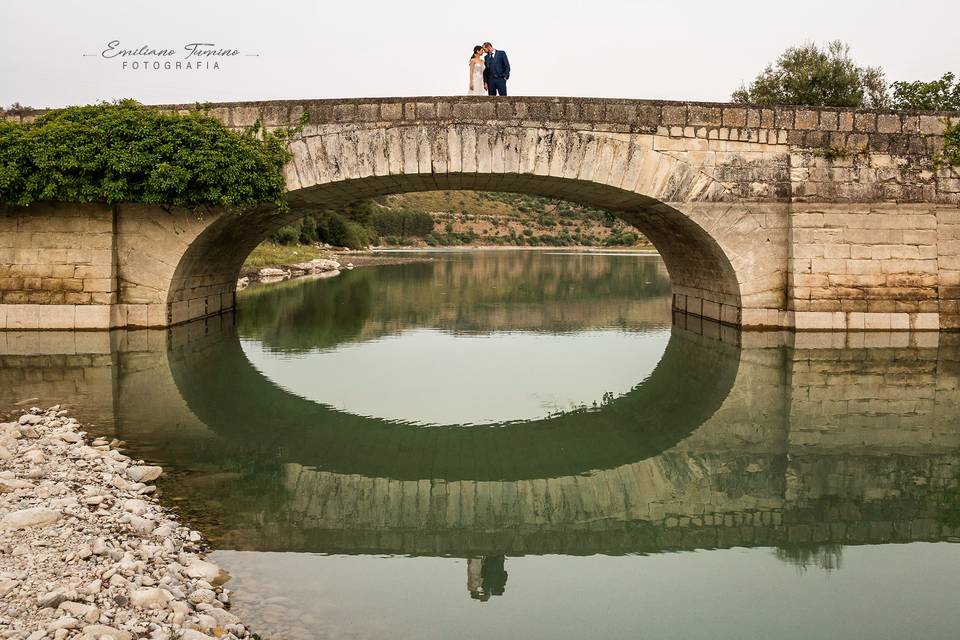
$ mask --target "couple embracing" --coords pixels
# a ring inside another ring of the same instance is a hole
[[[486,42],[481,46],[475,46],[469,64],[469,95],[507,96],[507,84],[510,74],[510,64],[505,51],[496,50],[490,42]]]

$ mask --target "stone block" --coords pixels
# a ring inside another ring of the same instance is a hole
[[[805,110],[801,109],[796,112],[795,121],[795,127],[798,129],[816,129],[819,124],[819,112],[815,110]]]
[[[818,128],[823,131],[836,131],[838,128],[838,112],[825,110],[819,113],[819,121]]]
[[[943,135],[945,125],[939,116],[931,116],[921,115],[919,118],[919,132],[928,135]]]
[[[694,126],[721,126],[723,123],[723,110],[719,107],[711,107],[692,105],[688,108],[686,124]]]
[[[403,109],[402,103],[384,103],[380,105],[380,115],[383,120],[390,121],[398,121],[402,119]]]
[[[747,109],[736,107],[724,107],[722,114],[722,122],[723,126],[741,128],[749,126],[756,128],[759,124],[758,120],[754,123],[750,125],[747,124]],[[758,112],[754,111],[755,115]]]
[[[51,305],[41,305],[38,311],[38,327],[45,329],[75,329],[75,306],[66,304],[53,304]]]
[[[6,316],[6,329],[11,330],[16,330],[39,329],[40,307],[43,305],[29,304],[5,304]]]
[[[77,305],[75,308],[75,323],[74,325],[76,329],[106,329],[110,328],[110,305]]]
[[[682,126],[686,124],[687,112],[687,106],[680,106],[666,105],[662,107],[662,113],[661,120],[662,124],[669,126],[674,125],[678,125]]]
[[[877,118],[875,113],[856,113],[854,119],[854,131],[871,133],[876,131]]]
[[[889,114],[880,114],[877,118],[876,128],[879,133],[900,133],[902,129],[901,125],[900,116]]]

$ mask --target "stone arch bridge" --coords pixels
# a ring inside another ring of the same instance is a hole
[[[293,159],[285,168],[290,212],[259,210],[239,215],[214,211],[196,212],[130,204],[114,206],[49,203],[0,209],[0,329],[165,327],[233,308],[236,278],[247,254],[274,229],[311,212],[372,196],[433,189],[471,189],[522,192],[566,199],[614,211],[653,241],[670,272],[675,310],[746,328],[847,329],[935,329],[960,327],[960,175],[952,168],[935,168],[934,157],[942,149],[945,121],[960,114],[861,111],[827,108],[761,108],[741,105],[568,98],[440,98],[330,100],[216,104],[206,108],[231,128],[295,126],[306,113],[307,124],[289,144]],[[192,107],[174,104],[162,108],[182,112]]]

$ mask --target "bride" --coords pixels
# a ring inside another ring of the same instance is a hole
[[[469,91],[468,95],[487,95],[484,85],[484,70],[485,66],[484,59],[484,49],[480,46],[475,46],[473,50],[473,54],[469,61]]]

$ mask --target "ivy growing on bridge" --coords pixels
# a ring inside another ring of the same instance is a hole
[[[960,123],[954,124],[948,123],[945,129],[944,136],[944,143],[943,162],[955,166],[960,166]]]
[[[0,202],[24,206],[39,201],[128,203],[132,202],[185,207],[218,206],[235,209],[264,204],[285,208],[285,184],[281,169],[290,157],[286,147],[285,131],[266,133],[257,126],[245,132],[232,132],[216,119],[198,110],[186,115],[164,113],[131,100],[67,108],[49,112],[28,123],[0,122]]]

